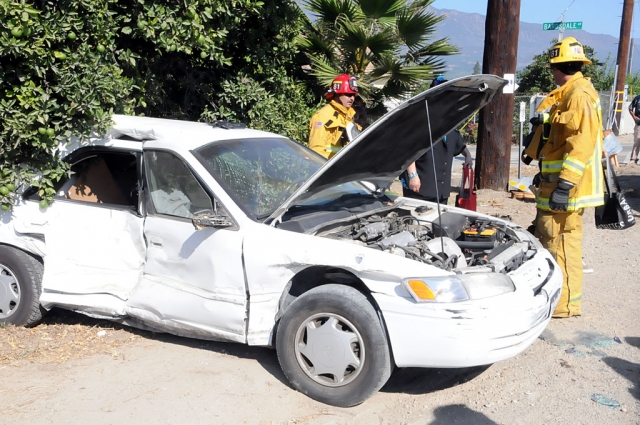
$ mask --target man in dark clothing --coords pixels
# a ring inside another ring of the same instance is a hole
[[[453,158],[458,155],[463,154],[465,158],[464,167],[472,167],[472,157],[458,130],[454,130],[433,146],[433,154],[429,151],[412,163],[400,177],[403,187],[403,196],[418,199],[447,204],[451,189],[451,177]],[[439,75],[431,84],[431,88],[447,81]],[[434,173],[434,159],[435,161],[435,176]]]
[[[640,95],[636,95],[632,101],[629,107],[629,111],[633,119],[635,124],[634,131],[634,143],[632,149],[630,158],[630,162],[638,164],[640,152]]]
[[[435,161],[435,179],[434,175],[434,164],[430,150],[412,163],[401,176],[403,187],[403,196],[447,204],[451,189],[451,175],[453,158],[462,153],[465,157],[465,166],[471,167],[472,163],[471,155],[458,130],[454,130],[448,134],[439,142],[434,145],[433,154]]]

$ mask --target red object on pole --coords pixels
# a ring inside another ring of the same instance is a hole
[[[463,166],[463,175],[461,184],[460,189],[460,193],[456,197],[456,206],[473,211],[476,211],[476,194],[474,190],[474,172],[471,167]]]

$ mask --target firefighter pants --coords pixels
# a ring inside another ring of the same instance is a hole
[[[563,286],[559,302],[552,317],[565,317],[581,315],[581,307],[583,272],[582,257],[583,222],[582,218],[583,208],[577,211],[563,212],[555,212],[538,210],[536,228],[536,235],[540,240],[543,246],[548,249],[557,262],[563,273]]]

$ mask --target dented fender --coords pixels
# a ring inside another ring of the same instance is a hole
[[[44,239],[44,229],[47,224],[47,219],[36,202],[24,201],[22,200],[10,210],[0,213],[0,244],[13,246],[43,259],[46,254],[46,247]]]
[[[410,277],[425,276],[443,276],[452,274],[436,267],[366,247],[337,240],[282,230],[256,223],[247,222],[243,249],[245,269],[250,302],[249,307],[248,343],[254,345],[271,345],[272,334],[281,297],[289,281],[298,273],[309,267],[316,266],[333,267],[345,270],[355,275],[373,292],[381,293],[391,296],[410,296],[402,286],[402,279]]]

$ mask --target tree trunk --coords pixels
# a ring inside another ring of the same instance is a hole
[[[622,19],[620,30],[620,36],[618,49],[617,62],[618,67],[615,91],[616,94],[614,104],[614,120],[612,129],[615,135],[619,135],[622,109],[624,98],[624,89],[627,72],[627,61],[628,57],[631,31],[634,0],[624,0]]]
[[[514,94],[500,94],[480,111],[478,134],[478,142],[476,160],[476,187],[480,189],[486,188],[497,190],[505,190],[508,184],[512,138]],[[519,26],[520,0],[488,0],[487,13],[485,25],[485,44],[483,60],[483,73],[501,76],[507,73],[515,74],[516,67]]]

